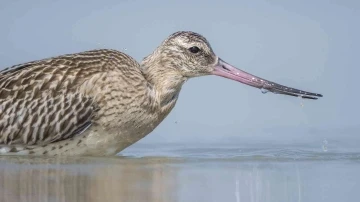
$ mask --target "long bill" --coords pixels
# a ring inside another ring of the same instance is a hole
[[[291,96],[301,97],[307,99],[311,99],[315,100],[323,96],[320,94],[314,93],[296,89],[278,84],[250,74],[235,67],[218,58],[218,62],[212,74],[223,77],[240,82],[244,84],[268,91],[278,94],[290,95]]]

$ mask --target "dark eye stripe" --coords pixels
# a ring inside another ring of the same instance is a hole
[[[201,49],[196,46],[192,46],[194,47],[190,47],[189,50],[191,53],[198,53],[200,50]]]

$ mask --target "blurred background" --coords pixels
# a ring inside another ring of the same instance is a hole
[[[360,71],[358,67],[360,47],[359,11],[360,7],[359,1],[344,0],[292,1],[283,0],[267,1],[214,1],[210,0],[192,1],[167,1],[163,0],[143,1],[110,0],[98,1],[48,1],[44,0],[30,1],[0,1],[0,68],[34,60],[65,54],[100,48],[108,48],[120,50],[140,61],[149,54],[171,33],[181,30],[191,30],[204,35],[210,42],[216,54],[229,63],[250,73],[281,84],[309,91],[323,94],[324,97],[316,101],[303,100],[296,98],[268,93],[263,95],[260,90],[219,77],[209,76],[189,80],[184,86],[176,106],[167,118],[153,133],[141,140],[138,144],[213,144],[232,144],[240,146],[259,144],[287,147],[308,146],[321,150],[324,142],[328,144],[329,149],[356,148],[360,138],[358,134],[359,128],[360,97],[357,93],[357,81]]]

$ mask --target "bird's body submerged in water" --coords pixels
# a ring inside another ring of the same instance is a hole
[[[128,55],[115,50],[103,49],[65,55],[18,65],[0,71],[0,154],[39,155],[114,155],[144,137],[160,124],[174,107],[183,84],[189,78],[207,75],[217,75],[241,82],[254,87],[261,88],[277,93],[315,99],[322,95],[307,92],[279,85],[247,73],[229,65],[216,56],[207,40],[202,36],[193,32],[176,32],[168,37],[154,52],[145,58],[140,64]]]

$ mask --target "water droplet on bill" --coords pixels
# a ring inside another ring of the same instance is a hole
[[[300,102],[301,107],[304,107],[304,105],[302,101],[303,101],[303,97],[301,95],[297,96],[300,97],[298,98],[302,100]]]
[[[265,94],[269,92],[269,90],[262,88],[260,89],[263,94]]]

